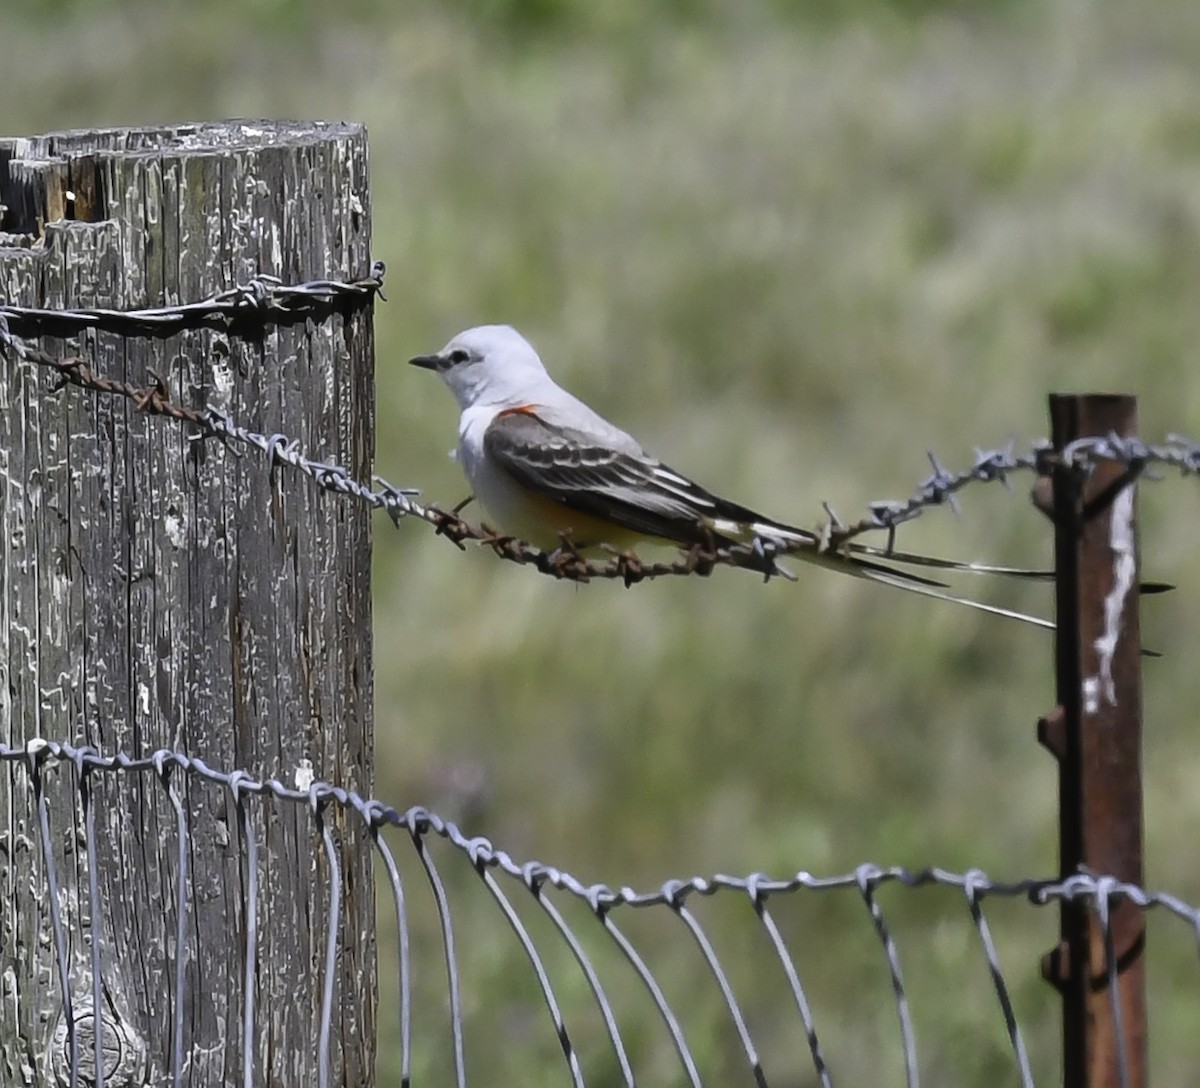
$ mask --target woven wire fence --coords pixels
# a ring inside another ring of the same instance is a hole
[[[735,1035],[747,1084],[770,1082],[740,996],[696,908],[702,897],[734,898],[745,904],[744,922],[758,927],[791,997],[796,1070],[802,1057],[819,1085],[838,1084],[836,1060],[823,1048],[820,1020],[777,916],[779,905],[798,895],[851,890],[857,897],[890,981],[906,1084],[923,1083],[912,1010],[898,945],[879,893],[886,888],[940,887],[960,900],[963,920],[972,926],[1009,1042],[1012,1080],[1026,1087],[1035,1083],[1030,1057],[984,906],[998,899],[1022,899],[1038,907],[1065,901],[1085,903],[1099,921],[1106,948],[1105,968],[1117,1018],[1117,964],[1109,921],[1116,904],[1125,901],[1178,920],[1193,942],[1200,941],[1200,910],[1176,897],[1087,872],[1062,879],[994,880],[981,870],[908,869],[864,864],[849,873],[689,877],[646,892],[586,883],[567,872],[536,861],[522,862],[421,807],[403,811],[320,781],[303,788],[212,768],[180,752],[162,751],[137,759],[39,739],[21,748],[0,745],[17,797],[25,796],[35,817],[46,907],[50,917],[65,1026],[63,1073],[69,1084],[104,1083],[105,1045],[102,1028],[89,1033],[90,1053],[84,1051],[76,1024],[103,1024],[103,943],[85,932],[70,933],[60,906],[65,894],[85,900],[92,931],[106,910],[97,883],[97,777],[139,777],[153,781],[174,814],[174,924],[162,942],[173,981],[171,1085],[182,1085],[188,1046],[183,995],[183,975],[196,951],[188,915],[194,890],[188,863],[194,829],[188,810],[216,811],[211,795],[223,793],[238,817],[238,846],[245,872],[236,938],[243,970],[239,1009],[227,1009],[228,1023],[241,1033],[243,1067],[235,1083],[256,1084],[253,1060],[256,1024],[271,1011],[255,1007],[261,860],[251,806],[295,806],[306,812],[327,873],[327,918],[317,1046],[321,1086],[328,1085],[331,1025],[336,1003],[356,996],[334,993],[348,845],[334,834],[335,814],[359,821],[383,872],[390,915],[396,930],[397,962],[382,967],[398,989],[401,1083],[409,1084],[414,1047],[413,942],[408,914],[415,889],[405,886],[394,842],[398,836],[417,859],[435,903],[444,965],[451,1046],[439,1060],[453,1069],[453,1084],[467,1084],[464,999],[471,982],[461,971],[444,865],[465,866],[477,876],[491,905],[516,938],[562,1056],[562,1083],[585,1084],[584,1063],[547,960],[565,950],[604,1024],[604,1055],[589,1062],[603,1083],[636,1084],[627,1023],[602,982],[580,925],[569,924],[563,903],[579,904],[646,994],[671,1043],[676,1069],[661,1082],[697,1085],[711,1078],[648,959],[647,949],[627,934],[627,921],[640,909],[672,917],[680,934],[678,950],[695,945]],[[70,946],[78,941],[89,949],[91,1000],[73,998]],[[55,861],[54,837],[65,826],[76,825],[83,864],[65,872]],[[64,793],[51,804],[47,782],[67,775],[75,810],[63,813]],[[537,937],[518,907],[533,902],[545,923]],[[451,848],[453,861],[439,863],[430,844],[439,838]],[[185,805],[182,793],[195,787],[208,799]],[[797,1083],[795,1070],[782,1080]]]
[[[373,849],[394,917],[401,1081],[408,1084],[422,1039],[410,905],[414,892],[395,844],[398,835],[432,897],[444,966],[448,1052],[439,1059],[458,1085],[468,1083],[468,1012],[472,981],[462,970],[444,865],[452,864],[475,873],[495,914],[514,936],[561,1056],[564,1082],[635,1083],[642,1020],[631,1024],[597,955],[594,937],[636,984],[669,1044],[670,1067],[655,1066],[655,1083],[710,1084],[715,1075],[643,942],[629,935],[640,910],[670,920],[699,955],[733,1039],[736,1063],[747,1083],[768,1084],[770,1070],[761,1053],[763,1030],[746,1010],[746,995],[696,908],[702,899],[739,901],[770,952],[771,969],[788,993],[791,1025],[771,1030],[797,1040],[784,1082],[795,1082],[802,1061],[816,1084],[837,1084],[838,1057],[827,1053],[821,1019],[793,954],[793,938],[779,921],[781,905],[812,893],[846,892],[857,897],[890,984],[905,1083],[922,1083],[913,1011],[894,928],[880,891],[937,887],[955,898],[973,930],[1007,1038],[1011,1079],[1025,1086],[1035,1083],[1030,1055],[985,909],[987,901],[1085,902],[1104,934],[1109,992],[1116,998],[1111,910],[1121,901],[1176,918],[1200,940],[1200,912],[1180,899],[1088,872],[1061,879],[994,880],[981,871],[910,870],[865,864],[838,876],[713,876],[671,880],[651,893],[591,884],[541,862],[522,862],[422,808],[400,811],[324,782],[294,785],[211,768],[181,752],[165,750],[139,759],[40,739],[18,749],[0,745],[18,798],[22,790],[34,812],[64,1023],[61,1078],[66,1084],[105,1083],[104,952],[94,928],[106,909],[97,882],[97,782],[150,781],[174,818],[173,909],[161,913],[172,982],[170,1082],[183,1084],[189,1049],[183,978],[198,937],[188,924],[196,875],[189,868],[195,813],[213,806],[183,803],[183,790],[223,795],[235,814],[241,900],[235,930],[241,974],[240,1006],[224,1013],[241,1037],[242,1068],[231,1083],[256,1084],[254,1033],[266,1011],[256,1006],[257,946],[264,866],[254,809],[289,807],[308,814],[327,895],[317,1048],[321,1085],[329,1083],[337,1002],[355,998],[336,989],[348,849]],[[182,405],[165,380],[150,374],[142,385],[95,372],[86,353],[52,356],[25,337],[75,335],[99,328],[125,335],[166,335],[188,328],[220,329],[243,335],[269,324],[320,320],[338,308],[365,305],[381,294],[383,267],[377,263],[365,277],[348,283],[324,280],[289,286],[265,276],[199,303],[144,311],[40,311],[0,305],[0,354],[52,372],[58,384],[129,399],[139,411],[176,421],[197,441],[215,441],[262,456],[265,468],[295,471],[323,490],[385,511],[394,523],[421,521],[461,548],[470,541],[558,579],[617,578],[630,585],[649,577],[711,573],[717,566],[761,565],[761,555],[852,547],[871,530],[888,534],[878,554],[895,556],[896,529],[932,506],[951,505],[968,484],[1008,481],[1014,473],[1045,475],[1058,458],[1085,470],[1102,461],[1123,464],[1130,479],[1160,468],[1200,474],[1200,445],[1174,434],[1158,445],[1111,435],[1087,437],[1056,454],[1046,441],[981,451],[965,469],[949,470],[930,453],[931,474],[905,500],[873,502],[859,519],[846,523],[830,509],[810,541],[786,546],[767,540],[712,550],[692,548],[673,562],[647,563],[628,553],[590,559],[565,546],[549,553],[419,499],[419,489],[357,478],[346,467],[315,458],[288,435],[250,430],[216,407]],[[564,990],[584,996],[602,1026],[598,1045],[581,1048]],[[74,827],[80,855],[69,869],[56,859],[55,835]],[[80,944],[88,950],[90,991],[82,997],[71,979]],[[74,932],[63,898],[86,904],[92,933]],[[349,819],[366,838],[344,838],[336,828]],[[452,862],[434,856],[437,839],[452,850]],[[51,796],[51,779],[70,780],[66,791]],[[571,907],[584,910],[587,922],[571,924]],[[562,983],[563,959],[575,978]]]

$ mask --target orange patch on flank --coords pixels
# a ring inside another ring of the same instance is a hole
[[[501,410],[494,418],[500,418],[511,415],[522,414],[532,416],[537,418],[536,406],[532,404],[524,404]]]

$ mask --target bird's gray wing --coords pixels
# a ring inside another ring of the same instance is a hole
[[[506,410],[498,414],[484,433],[484,447],[488,457],[528,490],[574,509],[640,533],[686,545],[710,542],[729,543],[711,527],[726,521],[751,522],[759,519],[754,513],[723,500],[639,450],[617,449],[584,432],[545,421],[532,406]]]

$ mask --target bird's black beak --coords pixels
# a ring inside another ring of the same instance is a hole
[[[436,370],[442,369],[443,365],[443,359],[441,355],[437,354],[431,354],[429,355],[421,355],[414,357],[409,360],[410,365],[416,366],[427,369]]]

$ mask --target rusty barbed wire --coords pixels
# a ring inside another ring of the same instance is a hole
[[[273,277],[262,277],[201,302],[180,307],[125,312],[106,310],[48,311],[0,305],[0,351],[58,372],[57,392],[67,384],[133,400],[135,409],[196,427],[196,438],[216,438],[228,445],[254,449],[266,456],[270,466],[286,465],[306,475],[324,490],[353,497],[386,512],[396,526],[406,517],[418,518],[462,549],[468,540],[488,548],[501,558],[564,580],[620,579],[627,586],[664,576],[709,575],[720,565],[749,568],[770,577],[796,577],[775,561],[789,556],[862,554],[904,562],[915,558],[895,550],[897,528],[937,506],[947,505],[957,512],[957,494],[970,484],[998,482],[1009,488],[1011,475],[1028,472],[1044,478],[1062,460],[1085,472],[1103,461],[1118,462],[1128,470],[1122,484],[1131,482],[1155,464],[1176,469],[1183,475],[1200,474],[1200,444],[1174,433],[1157,445],[1113,435],[1080,438],[1059,455],[1045,438],[1032,443],[1027,452],[1016,453],[1015,441],[994,449],[976,449],[974,462],[964,470],[948,470],[931,450],[927,452],[932,470],[907,499],[871,501],[865,516],[847,525],[827,502],[823,504],[828,520],[812,531],[812,540],[786,541],[761,536],[748,543],[683,549],[674,561],[647,561],[635,553],[604,546],[608,559],[594,559],[581,554],[567,537],[551,552],[481,523],[475,524],[460,516],[464,503],[450,510],[417,501],[421,488],[399,487],[376,475],[371,486],[355,478],[346,467],[307,456],[295,440],[282,433],[268,435],[248,429],[217,408],[190,409],[171,400],[165,379],[151,372],[149,385],[138,386],[95,373],[81,354],[58,358],[27,342],[13,330],[21,322],[47,322],[52,314],[63,314],[87,328],[125,332],[126,317],[143,333],[164,334],[178,320],[215,321],[221,327],[251,316],[267,324],[284,312],[295,318],[311,300],[348,296],[362,301],[381,294],[384,263],[376,261],[367,277],[346,283],[324,279],[287,287]],[[857,541],[864,533],[887,532],[886,545],[870,548]]]
[[[328,809],[359,817],[368,835],[369,846],[383,861],[398,927],[402,1083],[409,1083],[413,1002],[407,957],[410,946],[404,891],[394,856],[382,830],[406,831],[436,898],[447,965],[456,1085],[467,1084],[463,1054],[464,1012],[454,996],[461,988],[444,882],[427,844],[430,837],[444,840],[471,866],[523,947],[559,1039],[572,1083],[580,1084],[579,1061],[537,946],[493,871],[531,895],[587,980],[587,992],[600,1008],[623,1084],[634,1084],[620,1025],[588,954],[547,893],[550,889],[583,904],[651,995],[674,1046],[686,1083],[700,1084],[699,1064],[656,978],[616,919],[630,909],[670,909],[699,945],[739,1037],[744,1061],[757,1083],[766,1083],[755,1045],[725,970],[688,901],[732,893],[745,897],[783,972],[802,1023],[817,1079],[824,1087],[832,1084],[829,1061],[819,1041],[812,1007],[768,902],[798,892],[857,890],[879,941],[891,980],[909,1084],[918,1084],[916,1047],[897,945],[877,892],[888,885],[912,889],[933,885],[962,895],[1001,1008],[1021,1085],[1034,1085],[1030,1062],[984,910],[988,897],[1026,899],[1036,907],[1063,902],[1084,903],[1095,915],[1106,939],[1109,992],[1116,995],[1118,962],[1109,936],[1114,905],[1127,901],[1143,911],[1159,910],[1187,924],[1192,940],[1200,934],[1200,909],[1179,897],[1085,870],[1065,877],[1026,877],[999,882],[977,868],[959,872],[932,866],[918,870],[865,863],[848,872],[822,877],[803,870],[776,879],[757,872],[741,878],[722,874],[668,880],[649,892],[585,882],[562,869],[536,861],[520,862],[485,838],[468,836],[453,823],[420,806],[402,810],[326,782],[312,782],[302,789],[240,770],[225,772],[180,752],[164,749],[137,757],[38,738],[19,746],[0,742],[0,763],[24,769],[36,810],[47,903],[68,1037],[72,1084],[79,1082],[79,1045],[70,1028],[76,1021],[66,969],[69,965],[68,938],[61,911],[62,889],[53,851],[55,830],[45,787],[45,770],[50,763],[71,769],[77,796],[62,819],[70,827],[79,805],[86,870],[88,917],[96,920],[103,908],[97,888],[93,774],[146,775],[156,781],[175,815],[176,857],[173,904],[176,937],[172,1085],[182,1085],[185,1036],[178,984],[188,953],[190,822],[184,816],[175,772],[225,792],[238,814],[241,845],[253,873],[257,873],[258,848],[245,802],[249,798],[307,809],[328,861],[330,901],[317,1050],[322,1057],[320,1084],[326,1086],[344,862],[329,833]],[[243,1085],[254,1084],[253,1046],[256,1015],[253,967],[260,888],[253,877],[241,885],[241,938],[247,957],[241,996]],[[102,972],[100,942],[92,938],[93,984]],[[93,1023],[102,1024],[100,987],[92,985]],[[102,1030],[93,1035],[95,1068],[102,1068]],[[341,838],[343,854],[354,840]],[[193,796],[193,811],[204,810]]]
[[[97,308],[65,309],[41,309],[0,303],[0,337],[10,340],[12,336],[32,337],[47,336],[68,337],[87,330],[107,331],[126,336],[170,336],[186,330],[203,329],[240,332],[324,317],[332,308],[357,309],[384,295],[382,291],[386,265],[375,260],[366,276],[351,280],[320,279],[289,285],[273,275],[259,274],[247,281],[201,301],[169,306],[129,310]]]

